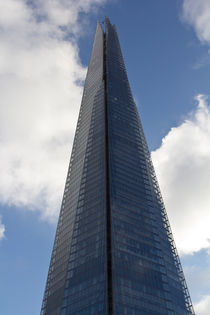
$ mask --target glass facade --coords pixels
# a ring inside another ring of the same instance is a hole
[[[111,217],[113,294],[113,304],[114,314],[154,314],[158,315],[169,314],[192,314],[193,312],[184,280],[177,254],[174,250],[174,243],[156,179],[140,121],[130,88],[116,31],[114,27],[106,19],[106,46],[107,56],[106,60],[107,82],[108,126],[109,131],[110,173]]]
[[[184,315],[194,314],[193,309],[159,189],[135,103],[132,96],[115,27],[105,18],[106,29],[105,33],[98,22],[90,63],[87,75],[75,137],[55,239],[41,312],[42,315],[105,314],[153,315],[174,314]]]

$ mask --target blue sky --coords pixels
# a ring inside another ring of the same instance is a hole
[[[102,21],[105,15],[116,25],[133,94],[137,104],[168,213],[177,246],[180,253],[189,289],[198,315],[206,315],[210,313],[210,185],[209,181],[210,169],[210,114],[209,110],[210,98],[210,0],[112,0],[66,0],[42,1],[8,0],[0,3],[0,89],[1,99],[0,112],[1,172],[0,193],[0,301],[1,314],[32,315],[39,314],[47,274],[59,207],[61,200],[81,97],[82,88],[90,55],[97,20]]]

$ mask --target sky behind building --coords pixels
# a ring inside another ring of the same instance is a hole
[[[209,75],[210,59],[209,51],[210,37],[210,0],[178,1],[156,0],[108,1],[93,0],[85,1],[38,1],[8,0],[0,4],[0,49],[0,74],[1,112],[0,116],[1,148],[1,181],[0,188],[1,216],[0,220],[1,280],[0,290],[2,314],[8,314],[39,314],[55,229],[55,225],[63,190],[86,70],[90,55],[97,20],[102,21],[106,14],[116,25],[133,94],[139,109],[146,137],[150,148],[177,246],[182,256],[182,260],[191,295],[198,315],[207,315],[210,308],[210,264],[209,247],[210,199],[209,195],[210,155]],[[31,306],[35,312],[31,313]]]

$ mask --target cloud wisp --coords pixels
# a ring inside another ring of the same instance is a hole
[[[205,44],[209,46],[210,42],[210,0],[183,0],[181,18],[183,22],[191,26],[194,30],[198,39],[199,39],[202,44]],[[197,61],[193,67],[195,70],[210,65],[210,49],[207,49],[205,53],[201,56],[200,56],[198,61]]]
[[[179,126],[171,129],[164,138],[160,147],[156,151],[152,152],[152,157],[167,210],[168,211],[177,246],[182,254],[191,254],[203,248],[208,248],[210,244],[209,242],[210,238],[210,214],[209,210],[210,200],[210,180],[210,110],[206,97],[202,95],[196,97],[197,103],[197,107],[185,121]]]
[[[74,1],[68,0],[40,1],[8,0],[0,3],[0,92],[1,96],[0,117],[0,136],[1,158],[0,171],[1,175],[0,192],[0,203],[40,211],[42,217],[50,220],[54,220],[59,209],[66,171],[78,113],[82,90],[82,84],[87,69],[80,63],[77,42],[78,38],[83,31],[82,26],[85,22],[84,14],[82,23],[79,18],[80,13],[87,13],[91,12],[105,1],[101,0],[82,0]]]
[[[5,238],[5,227],[3,223],[2,224],[2,219],[0,215],[0,241]]]
[[[201,42],[210,44],[210,0],[184,0],[183,3],[183,9],[182,14],[183,20],[194,28],[197,36]]]

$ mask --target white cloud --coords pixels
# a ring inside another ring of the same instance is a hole
[[[195,311],[197,315],[209,315],[210,305],[210,296],[204,296],[200,302],[196,304],[195,305]]]
[[[79,18],[79,14],[91,12],[104,0],[50,0],[40,1],[8,0],[0,2],[0,92],[1,96],[0,111],[0,136],[1,158],[0,171],[1,175],[0,190],[0,202],[41,212],[42,217],[54,219],[58,212],[68,164],[69,155],[79,108],[82,90],[81,83],[84,79],[86,70],[80,63],[78,52],[77,40],[81,33],[83,24],[87,23],[83,14],[83,22]],[[64,40],[68,35],[68,41]]]
[[[0,240],[2,240],[5,236],[5,227],[3,223],[2,224],[2,219],[0,215]]]
[[[188,23],[193,26],[200,41],[210,43],[210,0],[184,0],[183,3],[183,19]]]
[[[209,247],[210,233],[210,180],[210,112],[206,96],[200,95],[196,97],[198,105],[195,111],[180,126],[171,129],[162,142],[161,147],[152,153],[152,157],[163,196],[174,234],[176,243],[181,253],[190,253]]]

